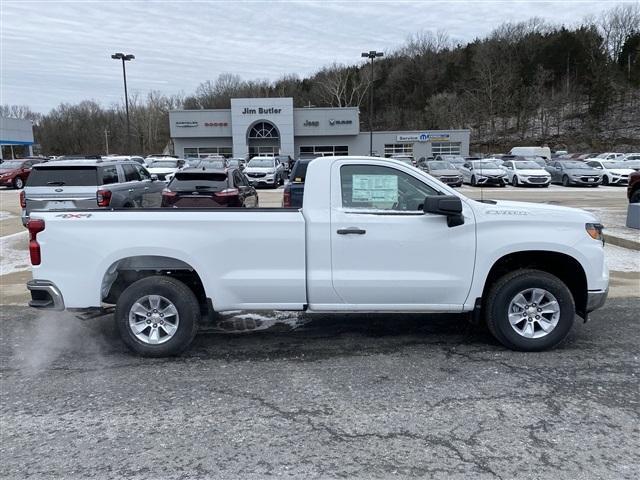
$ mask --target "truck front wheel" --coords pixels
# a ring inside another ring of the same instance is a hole
[[[567,286],[558,278],[546,272],[527,269],[514,272],[499,278],[490,290],[485,303],[485,318],[489,329],[496,339],[510,349],[522,351],[539,351],[551,348],[559,344],[566,338],[573,326],[575,315],[575,305],[573,297]]]
[[[192,291],[183,283],[173,278],[164,276],[152,276],[137,281],[124,290],[116,303],[115,318],[121,338],[130,349],[141,355],[151,357],[160,357],[177,355],[183,352],[191,343],[196,333],[200,317],[200,310],[198,302]]]

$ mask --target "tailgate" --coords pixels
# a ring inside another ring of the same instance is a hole
[[[25,190],[25,197],[27,213],[36,210],[71,209],[84,209],[97,208],[97,186],[87,187],[74,187],[55,186],[51,187],[27,187]]]

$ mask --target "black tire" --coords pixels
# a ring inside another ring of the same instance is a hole
[[[566,187],[570,186],[570,181],[568,176],[566,175],[565,174],[562,178],[562,185]]]
[[[121,338],[128,347],[137,354],[148,357],[162,357],[178,355],[188,348],[196,334],[201,315],[199,304],[192,290],[183,283],[173,278],[165,276],[152,276],[137,281],[126,288],[117,301],[115,312],[115,319]],[[179,318],[177,329],[172,338],[162,343],[154,345],[142,341],[136,337],[129,325],[129,313],[134,303],[147,295],[159,295],[171,301],[178,312]]]
[[[13,187],[18,190],[22,189],[24,186],[24,182],[20,177],[16,177],[13,182]]]
[[[602,179],[602,185],[608,186],[609,184],[609,180],[607,176],[608,175],[604,175]]]
[[[575,305],[573,297],[569,289],[560,279],[546,272],[530,269],[522,269],[506,275],[497,280],[490,289],[483,307],[486,324],[495,338],[507,348],[519,351],[540,351],[552,348],[564,341],[571,330],[575,319]],[[516,332],[509,322],[508,310],[511,300],[520,292],[530,288],[540,288],[546,290],[554,296],[559,306],[560,314],[557,325],[547,335],[540,338],[526,338]]]
[[[638,189],[634,192],[633,192],[630,198],[629,203],[640,203],[640,189]]]
[[[517,178],[518,177],[514,175],[511,183],[513,187],[517,187],[519,186],[519,182]]]
[[[477,181],[475,176],[472,176],[471,179],[471,185],[475,187],[476,185],[477,187]]]

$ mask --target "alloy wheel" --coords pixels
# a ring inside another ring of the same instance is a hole
[[[143,343],[154,345],[165,343],[173,337],[178,330],[179,320],[178,310],[172,302],[163,296],[157,295],[147,295],[138,299],[131,307],[129,313],[129,327],[134,336]]]
[[[556,298],[547,290],[540,288],[530,288],[520,292],[514,296],[509,305],[508,312],[509,323],[516,333],[526,338],[541,338],[552,332],[558,323],[560,316],[560,307]]]

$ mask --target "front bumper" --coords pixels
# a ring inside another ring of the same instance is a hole
[[[276,182],[275,177],[262,177],[256,178],[247,176],[248,179],[252,186],[263,184],[266,185],[272,185]]]
[[[27,281],[27,289],[30,291],[32,299],[28,302],[29,306],[40,309],[46,309],[50,310],[61,311],[65,309],[64,301],[61,293],[54,283],[47,280],[34,280]]]
[[[586,312],[588,313],[600,308],[605,304],[608,294],[608,289],[601,291],[589,291],[587,299]]]
[[[519,182],[526,185],[547,185],[550,183],[551,179],[550,177],[517,177]]]
[[[506,177],[476,177],[476,183],[479,185],[496,185],[501,186],[506,185],[507,180]]]
[[[629,182],[628,176],[613,176],[609,181],[610,185],[628,185],[628,180]]]
[[[602,182],[602,178],[597,178],[592,180],[588,179],[584,179],[580,177],[569,177],[569,180],[570,184],[577,185],[600,185]]]

